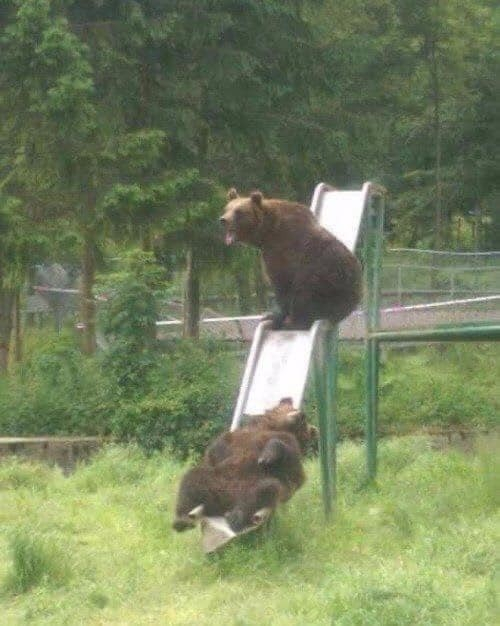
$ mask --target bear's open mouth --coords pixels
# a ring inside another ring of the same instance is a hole
[[[234,244],[237,241],[236,234],[234,231],[227,230],[225,236],[225,244],[229,246]]]

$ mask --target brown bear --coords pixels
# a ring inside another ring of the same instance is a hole
[[[214,440],[208,447],[205,453],[204,460],[213,466],[232,455],[238,455],[240,451],[247,454],[250,445],[258,445],[259,437],[256,433],[266,433],[270,431],[289,432],[296,438],[303,456],[310,450],[314,450],[317,443],[318,435],[317,428],[309,424],[304,413],[300,411],[294,410],[292,399],[287,397],[280,400],[279,404],[275,407],[266,411],[263,415],[255,416],[249,419],[244,426],[232,432],[225,432]]]
[[[258,522],[256,515],[263,508],[274,510],[279,503],[288,500],[303,483],[305,478],[302,462],[303,453],[317,435],[316,429],[308,425],[303,413],[293,410],[291,399],[285,398],[279,405],[262,416],[254,418],[245,426],[235,431],[222,434],[209,446],[201,463],[187,472],[181,481],[177,502],[174,529],[182,531],[195,526],[195,520],[191,513],[201,505],[205,516],[225,516],[233,531],[238,532]]]
[[[361,293],[362,276],[360,263],[342,242],[321,226],[310,210],[302,204],[278,199],[265,199],[260,191],[255,191],[248,197],[239,197],[235,189],[228,191],[228,202],[221,220],[225,228],[225,243],[231,245],[238,242],[253,245],[261,249],[266,270],[274,289],[279,309],[278,313],[267,317],[273,321],[273,328],[306,329],[317,319],[329,319],[334,325],[346,317],[354,310],[360,299]]]

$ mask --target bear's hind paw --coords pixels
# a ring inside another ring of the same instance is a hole
[[[196,524],[194,520],[187,516],[182,516],[184,517],[179,517],[174,520],[173,525],[174,530],[178,532],[182,532],[191,529],[195,528]]]

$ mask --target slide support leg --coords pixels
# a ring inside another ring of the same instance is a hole
[[[336,439],[337,435],[336,416],[336,393],[338,350],[338,331],[336,327],[326,329],[324,343],[315,351],[314,360],[314,374],[319,430],[319,450],[324,511],[327,518],[331,517],[336,491]]]
[[[376,339],[368,339],[366,349],[366,423],[365,428],[367,463],[367,474],[370,481],[375,479],[377,468],[377,432],[378,410],[378,389],[379,367],[379,354],[380,350],[379,343]]]

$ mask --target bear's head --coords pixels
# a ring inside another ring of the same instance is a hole
[[[302,411],[294,409],[293,402],[291,398],[286,397],[281,399],[277,406],[266,411],[264,415],[254,419],[252,425],[256,427],[261,427],[270,430],[289,432],[295,436],[304,454],[311,450],[316,452],[318,441],[318,429],[314,426],[308,423],[306,415]]]
[[[263,202],[263,194],[259,191],[252,192],[249,197],[240,197],[235,188],[229,190],[227,198],[228,202],[220,219],[225,229],[225,241],[226,245],[231,245],[235,243],[242,243],[254,245],[259,245],[261,239],[266,215],[266,211]]]

